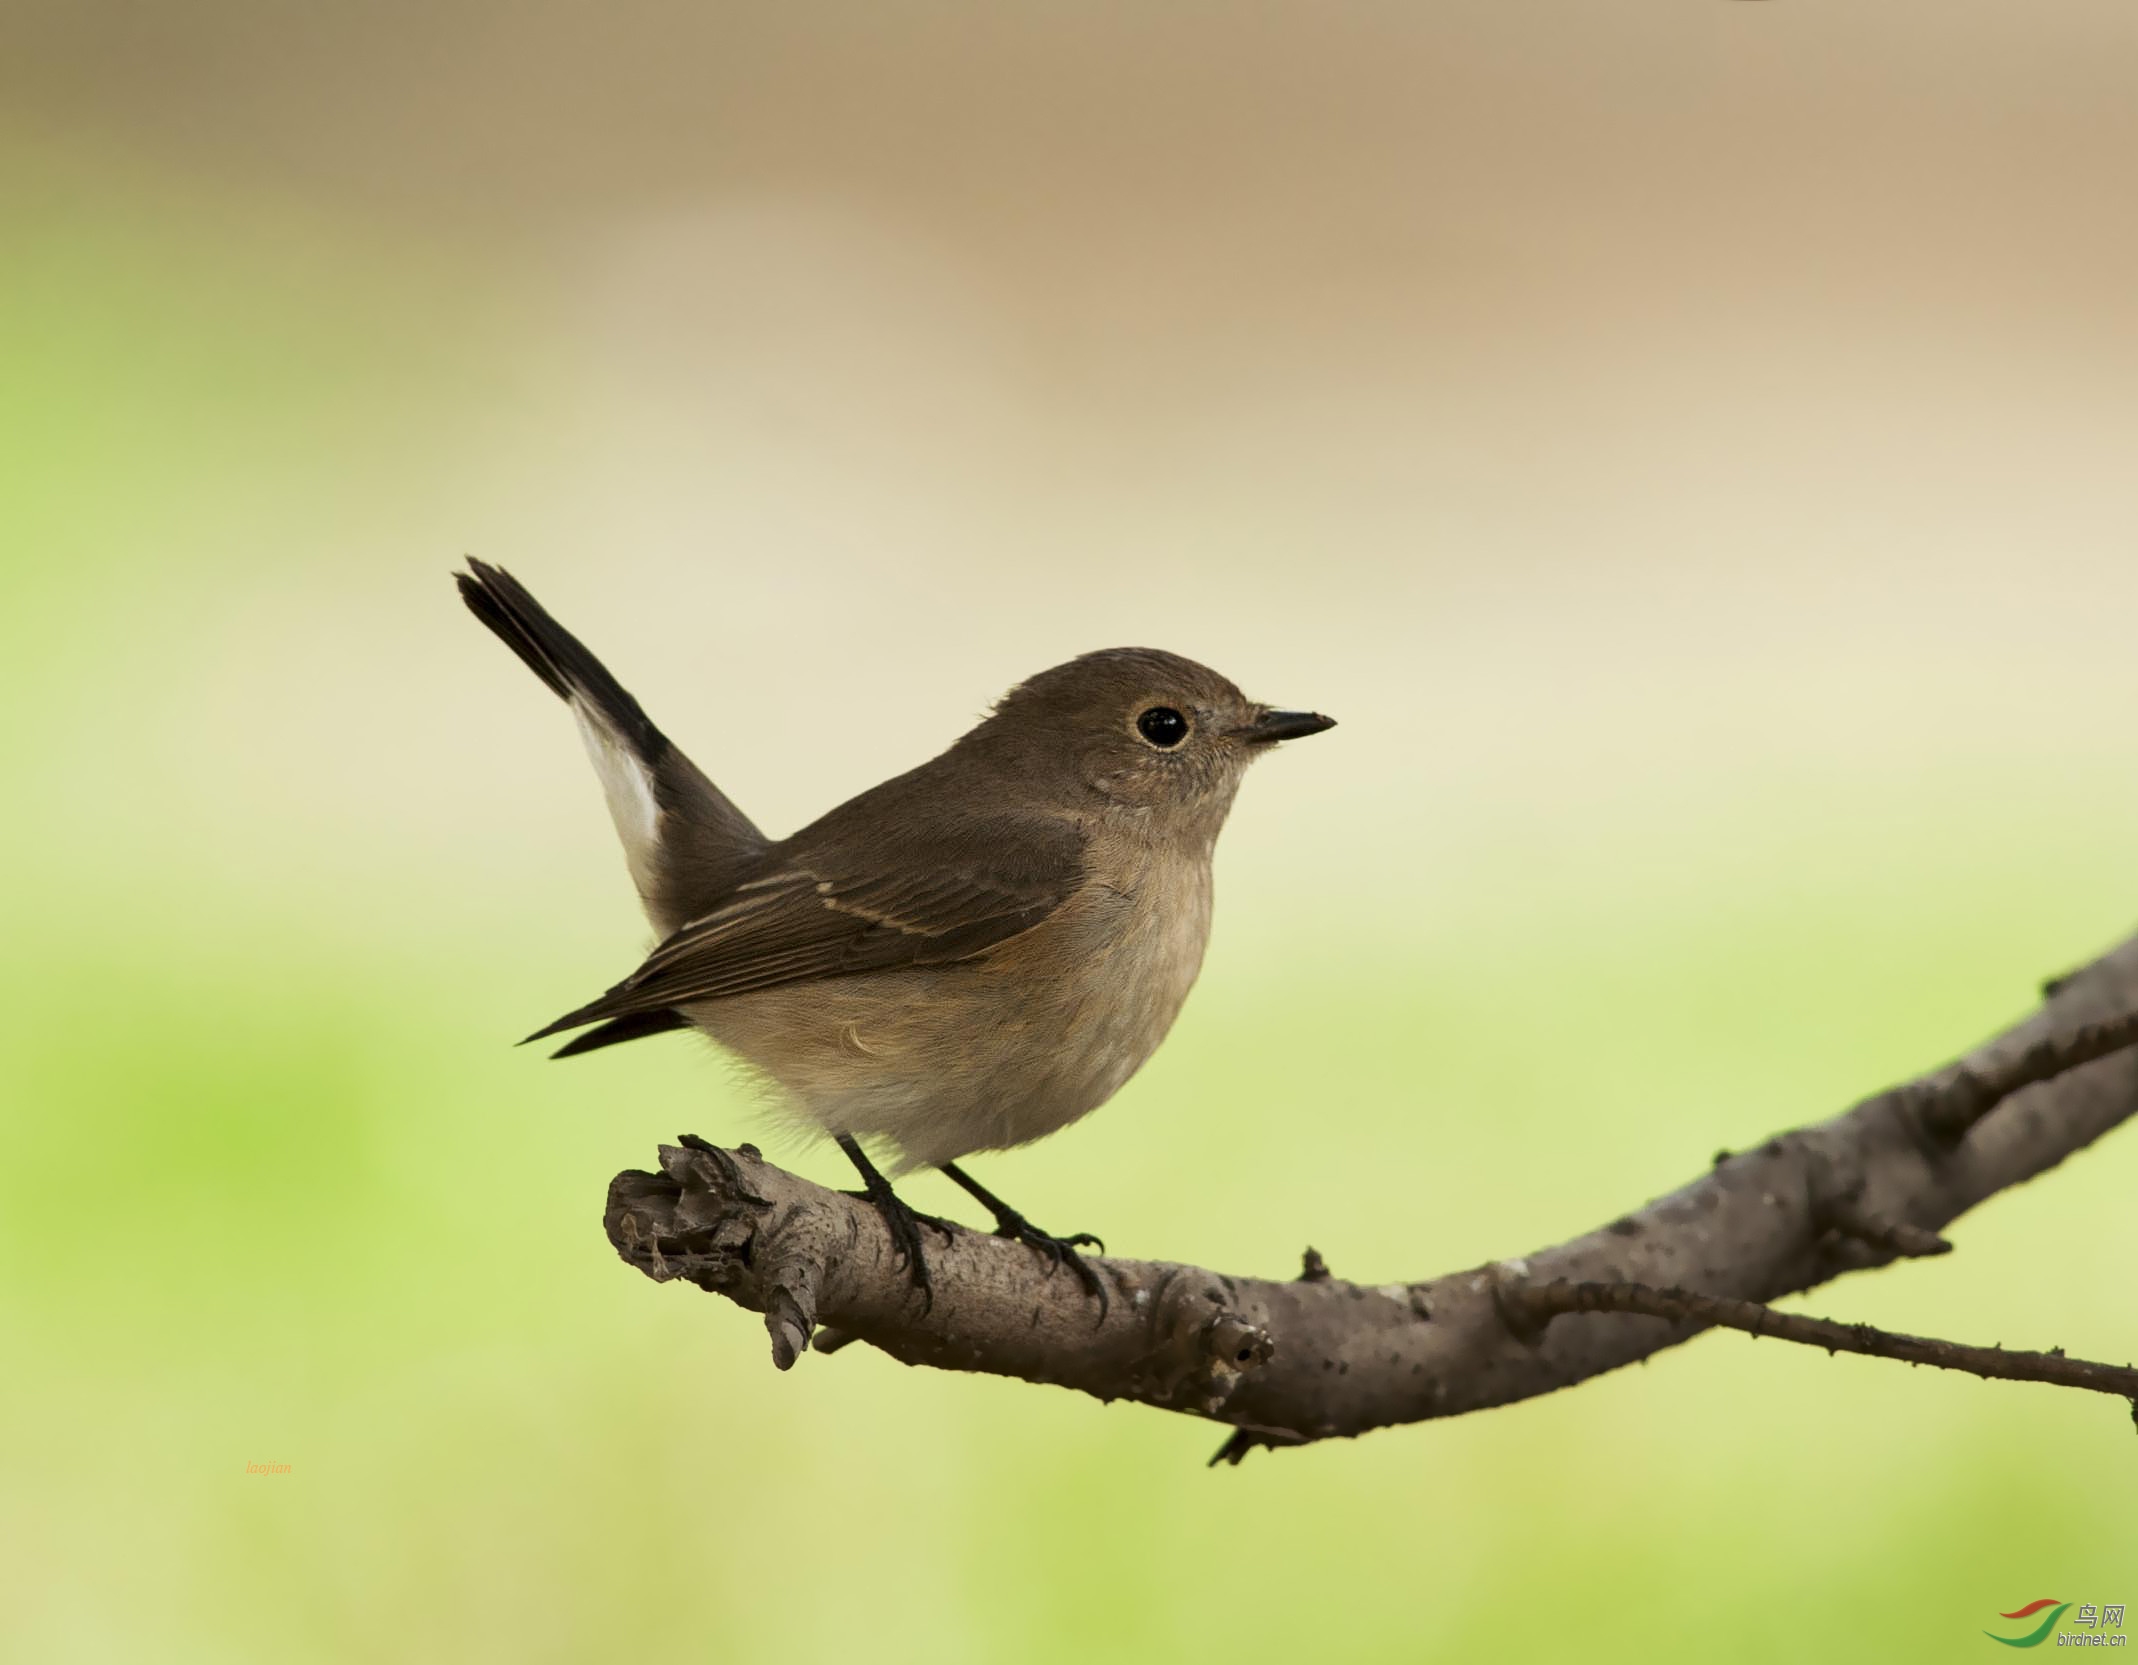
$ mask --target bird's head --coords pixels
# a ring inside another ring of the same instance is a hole
[[[1230,680],[1200,663],[1158,649],[1119,648],[1092,652],[1033,676],[1009,691],[973,738],[999,755],[1009,755],[1027,780],[1060,779],[1065,792],[1094,792],[1115,804],[1148,811],[1160,822],[1216,834],[1249,763],[1285,740],[1306,737],[1334,726],[1333,719],[1313,712],[1278,709],[1249,699]]]

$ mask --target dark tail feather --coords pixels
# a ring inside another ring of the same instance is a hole
[[[567,1058],[608,1046],[690,1027],[689,1020],[671,1010],[633,1014],[607,1022],[577,1037],[551,1055],[553,1059]]]
[[[600,661],[576,638],[555,621],[517,580],[500,568],[470,558],[469,573],[455,575],[459,591],[469,610],[503,641],[562,699],[583,698],[616,730],[646,764],[658,763],[670,747],[667,739]]]
[[[655,926],[665,935],[720,904],[769,847],[764,835],[659,729],[593,654],[550,616],[520,583],[500,568],[470,559],[468,573],[456,574],[457,587],[468,609],[574,710],[589,747],[637,889]],[[626,1013],[614,1006],[563,1021],[555,1028],[575,1028]],[[647,823],[646,797],[657,811]]]

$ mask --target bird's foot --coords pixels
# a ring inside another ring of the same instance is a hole
[[[1101,1321],[1105,1317],[1109,1299],[1104,1283],[1095,1270],[1077,1251],[1081,1247],[1094,1246],[1104,1253],[1104,1241],[1093,1234],[1082,1232],[1059,1238],[1034,1225],[1016,1210],[1004,1209],[998,1213],[996,1235],[1021,1243],[1035,1250],[1050,1262],[1048,1276],[1066,1264],[1087,1292],[1097,1300]]]
[[[934,1288],[922,1241],[920,1226],[932,1226],[949,1242],[954,1228],[941,1218],[916,1212],[899,1197],[881,1173],[870,1163],[851,1139],[841,1136],[838,1141],[863,1177],[865,1189],[847,1194],[869,1202],[884,1221],[894,1252],[921,1296],[923,1316],[933,1309]]]
[[[882,1217],[891,1239],[894,1253],[921,1294],[923,1315],[931,1310],[934,1297],[933,1281],[924,1250],[920,1226],[932,1227],[948,1242],[956,1229],[950,1222],[912,1209],[886,1185],[880,1192],[867,1189],[843,1193],[870,1203]]]
[[[1096,1271],[1075,1251],[1085,1245],[1095,1246],[1103,1253],[1105,1246],[1101,1239],[1087,1232],[1060,1238],[1041,1230],[953,1162],[940,1163],[940,1171],[987,1208],[996,1220],[996,1235],[1025,1244],[1049,1259],[1049,1275],[1067,1263],[1083,1287],[1098,1303],[1098,1321],[1103,1324],[1110,1301],[1106,1288]]]

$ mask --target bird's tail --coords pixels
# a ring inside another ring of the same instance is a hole
[[[597,771],[632,874],[650,917],[663,935],[718,904],[767,842],[757,828],[662,732],[589,649],[555,620],[516,579],[498,567],[470,559],[468,572],[455,577],[468,609],[571,707]]]
[[[640,706],[583,644],[559,624],[518,581],[503,569],[472,559],[469,572],[455,575],[465,605],[561,698],[581,709],[649,769],[670,749],[670,743]]]

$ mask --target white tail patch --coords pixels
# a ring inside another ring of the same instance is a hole
[[[587,751],[600,780],[612,821],[623,845],[632,879],[642,895],[651,896],[655,887],[660,813],[649,769],[582,699],[573,697],[571,706]]]

